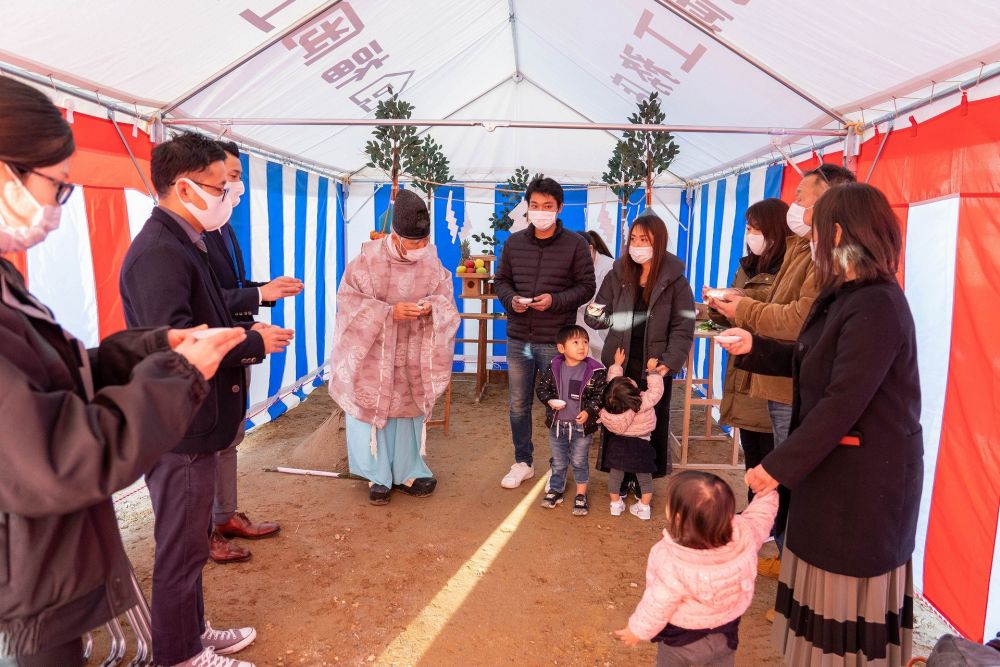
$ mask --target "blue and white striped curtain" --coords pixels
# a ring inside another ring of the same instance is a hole
[[[727,287],[735,276],[740,258],[745,254],[745,212],[750,205],[763,199],[780,197],[783,172],[783,165],[774,165],[725,178],[687,190],[681,202],[681,225],[678,236],[678,255],[685,261],[688,279],[694,292],[696,301],[701,301],[702,286]],[[702,379],[708,375],[708,340],[700,340],[695,345],[695,374]],[[714,398],[721,398],[725,364],[727,360],[723,358],[715,364],[714,381]],[[719,348],[716,353],[726,356]]]
[[[261,308],[257,320],[295,329],[295,339],[284,353],[272,355],[251,370],[248,428],[270,421],[305,399],[306,395],[325,380],[328,374],[326,366],[336,313],[335,303],[336,287],[346,265],[342,185],[328,178],[245,154],[242,158],[247,192],[234,212],[231,222],[240,242],[247,268],[253,280],[264,282],[282,275],[298,277],[306,285],[300,295],[279,301],[274,308]]]

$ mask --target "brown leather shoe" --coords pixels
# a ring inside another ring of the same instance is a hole
[[[276,535],[281,529],[279,523],[271,522],[252,523],[245,513],[237,512],[224,524],[216,524],[215,529],[224,536],[228,538],[236,537],[250,539],[258,539],[270,537]]]
[[[213,530],[210,537],[210,557],[215,563],[223,564],[248,561],[251,557],[251,552],[247,549],[236,544],[228,540],[217,530]]]

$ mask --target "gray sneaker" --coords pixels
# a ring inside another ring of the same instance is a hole
[[[222,656],[235,653],[249,646],[256,638],[256,630],[250,627],[225,630],[214,630],[206,620],[206,629],[201,638],[202,646],[206,648],[212,648],[215,654]]]
[[[542,507],[551,509],[562,503],[564,499],[564,492],[557,492],[550,490],[545,494],[541,503]]]
[[[202,652],[183,662],[172,666],[173,667],[255,667],[254,663],[238,660],[219,655],[210,647],[206,647]]]

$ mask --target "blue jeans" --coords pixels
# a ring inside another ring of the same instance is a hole
[[[768,400],[768,409],[771,420],[775,448],[788,438],[792,414],[792,406]],[[787,489],[779,486],[778,490],[779,496],[779,506],[774,529],[775,542],[780,554],[782,551],[785,538],[785,525],[787,520],[788,506],[790,495]]]
[[[516,464],[522,462],[532,466],[533,460],[532,423],[532,411],[536,374],[544,372],[551,364],[552,359],[558,354],[554,343],[533,343],[509,338],[507,346],[508,381],[509,385],[509,412]]]
[[[565,422],[555,421],[549,434],[551,453],[550,465],[551,475],[548,485],[548,491],[565,492],[568,466],[572,464],[575,484],[587,484],[589,480],[589,451],[593,438],[593,434],[584,434],[584,427],[572,422]]]

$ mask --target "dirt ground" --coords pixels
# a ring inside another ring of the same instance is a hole
[[[615,518],[608,514],[604,473],[591,473],[589,517],[574,517],[568,502],[551,511],[538,506],[549,453],[539,409],[535,419],[536,476],[514,491],[500,488],[499,480],[513,461],[503,386],[490,386],[482,403],[472,401],[472,377],[455,376],[450,434],[429,430],[428,463],[439,480],[437,493],[423,500],[395,494],[387,507],[369,506],[365,482],[267,472],[263,468],[281,466],[346,471],[344,436],[325,388],[316,389],[300,407],[249,435],[240,450],[240,508],[254,519],[281,521],[283,532],[274,539],[243,543],[254,551],[251,562],[222,566],[209,562],[204,572],[207,617],[215,628],[254,625],[259,637],[238,657],[262,665],[621,665],[654,663],[655,649],[650,643],[633,649],[618,643],[611,631],[623,627],[643,592],[646,556],[663,531],[663,480],[656,480],[652,521],[643,522],[629,514]],[[153,554],[152,517],[145,490],[125,491],[118,505],[126,547],[148,597]],[[753,605],[743,618],[737,665],[779,665],[780,659],[769,643],[770,624],[763,617],[774,598],[776,580],[759,577]],[[915,655],[925,654],[944,629],[930,611],[921,607],[917,615]],[[727,443],[706,443],[692,448],[691,460],[724,462],[730,449]],[[746,496],[741,473],[725,473],[740,499]],[[94,654],[102,657],[105,644],[99,635]],[[673,428],[680,431],[680,415],[675,411]],[[674,407],[680,409],[681,395],[674,391]]]

